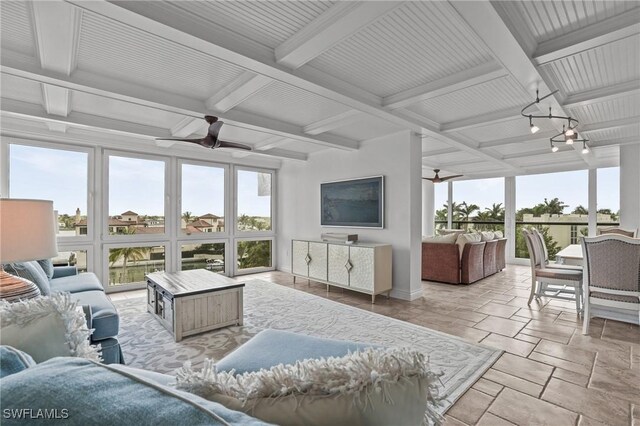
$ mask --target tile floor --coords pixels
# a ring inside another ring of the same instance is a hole
[[[445,425],[531,425],[535,424],[562,425],[640,425],[640,326],[593,318],[589,337],[581,335],[581,320],[576,316],[574,304],[548,298],[527,306],[530,284],[529,268],[509,265],[505,271],[471,285],[453,285],[424,282],[424,297],[410,302],[380,297],[373,306],[369,296],[333,287],[328,293],[324,284],[298,282],[294,288],[342,303],[410,322],[504,350],[505,354],[458,401],[447,413]],[[292,276],[278,271],[245,276],[238,279],[262,279],[290,287],[294,286]],[[112,299],[139,297],[145,292],[112,293]]]

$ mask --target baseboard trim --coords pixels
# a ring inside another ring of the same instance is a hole
[[[423,290],[419,289],[412,292],[407,291],[403,290],[393,289],[391,292],[390,296],[394,298],[403,300],[412,301],[421,298],[423,295]]]

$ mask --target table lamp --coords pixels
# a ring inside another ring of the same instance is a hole
[[[58,254],[54,219],[53,202],[45,200],[19,199],[0,199],[0,295],[10,295],[19,287],[24,287],[25,280],[5,272],[2,265],[8,263],[20,262],[52,258]]]

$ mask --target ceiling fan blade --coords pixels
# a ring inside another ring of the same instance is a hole
[[[159,140],[176,141],[191,142],[195,143],[199,143],[204,139],[202,138],[195,138],[191,139],[185,138],[155,138],[155,140]]]
[[[463,175],[451,175],[453,176],[449,176],[440,178],[441,181],[443,181],[455,178],[465,176]]]
[[[208,135],[210,136],[215,140],[217,140],[221,128],[224,123],[225,122],[220,121],[216,121],[209,126],[208,131]]]
[[[219,148],[224,148],[239,149],[251,151],[253,150],[251,146],[246,145],[238,143],[223,141],[219,141],[218,149]]]
[[[430,178],[422,177],[422,179],[427,180],[434,182],[435,182],[435,178]]]

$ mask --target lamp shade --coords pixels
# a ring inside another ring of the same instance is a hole
[[[53,202],[45,200],[17,199],[0,199],[0,262],[5,263],[28,261],[51,258],[58,254],[57,249],[53,207]]]

